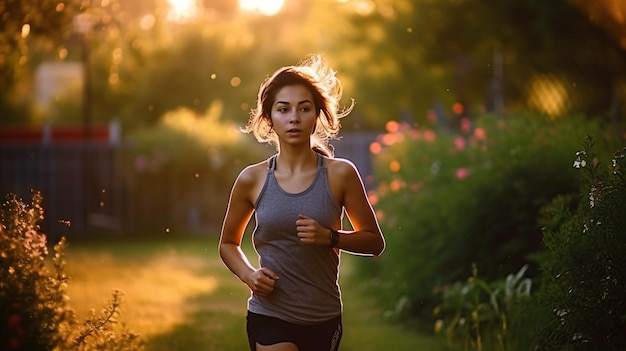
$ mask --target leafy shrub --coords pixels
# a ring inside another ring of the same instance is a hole
[[[74,312],[67,304],[68,298],[66,291],[68,279],[64,272],[64,257],[65,239],[61,239],[54,247],[54,256],[48,261],[48,249],[45,234],[38,232],[38,223],[43,219],[42,196],[34,192],[31,205],[27,205],[14,195],[9,195],[0,212],[1,225],[0,230],[0,349],[5,350],[136,350],[141,348],[142,342],[139,336],[128,330],[120,330],[118,322],[121,299],[120,292],[113,293],[112,299],[100,315],[94,313],[84,324],[78,321]],[[53,271],[49,270],[51,264]]]
[[[363,262],[364,276],[375,276],[369,281],[377,288],[392,317],[415,317],[431,326],[432,311],[439,301],[433,293],[435,289],[463,280],[470,275],[469,269],[474,263],[485,281],[495,281],[529,263],[529,256],[542,249],[540,225],[537,220],[541,208],[556,196],[577,191],[575,171],[565,166],[572,150],[587,133],[600,134],[600,125],[578,117],[550,121],[542,116],[529,115],[508,117],[484,116],[473,123],[468,120],[462,121],[460,130],[456,132],[440,129],[436,125],[416,128],[400,123],[390,123],[388,130],[371,148],[375,153],[375,173],[378,186],[369,196],[375,204],[388,245],[385,255],[372,264]],[[537,266],[530,264],[526,275],[531,278],[537,275]]]
[[[221,102],[214,102],[203,116],[187,109],[180,109],[166,114],[157,125],[139,131],[129,137],[131,147],[127,155],[126,165],[125,169],[131,170],[126,178],[133,200],[133,221],[142,229],[181,228],[186,231],[198,230],[191,222],[196,221],[195,226],[211,224],[216,227],[220,224],[232,184],[239,171],[248,164],[259,161],[263,156],[268,155],[272,150],[263,148],[250,136],[244,135],[234,123],[221,121],[222,107]]]
[[[601,163],[595,153],[594,139],[590,137],[584,141],[584,149],[576,154],[574,166],[579,172],[581,187],[580,196],[559,197],[544,210],[543,219],[545,226],[544,243],[548,250],[541,262],[542,274],[542,285],[535,302],[535,309],[542,311],[548,318],[546,323],[537,326],[538,350],[626,350],[626,237],[626,148],[616,153],[608,166]]]
[[[529,278],[523,278],[528,266],[526,265],[515,274],[509,274],[505,280],[490,283],[480,278],[474,265],[473,274],[465,283],[457,283],[441,289],[442,302],[435,310],[435,317],[438,318],[435,324],[435,332],[445,336],[446,342],[450,349],[476,350],[517,350],[519,345],[510,327],[511,323],[515,323],[516,312],[523,307],[530,297],[532,283]]]

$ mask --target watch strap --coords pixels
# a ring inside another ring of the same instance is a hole
[[[334,230],[335,229],[330,229],[329,237],[330,239],[330,245],[328,245],[332,248],[334,248],[337,246],[339,239],[339,235],[338,231]]]

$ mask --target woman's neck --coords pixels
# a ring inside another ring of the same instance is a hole
[[[277,155],[276,162],[276,166],[278,170],[286,171],[292,173],[300,171],[309,170],[317,167],[317,153],[310,148],[300,148],[296,149],[287,147],[288,148],[281,148]]]

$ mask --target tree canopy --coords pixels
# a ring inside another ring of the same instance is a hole
[[[379,99],[366,99],[367,108],[382,114],[392,113],[397,116],[408,110],[419,120],[425,115],[425,109],[439,101],[449,108],[455,103],[462,103],[463,114],[480,112],[486,109],[497,110],[494,101],[502,100],[506,108],[527,107],[534,80],[549,78],[552,84],[565,90],[569,97],[561,112],[581,112],[593,115],[606,115],[615,100],[625,101],[623,88],[626,75],[626,52],[614,39],[592,21],[600,22],[595,14],[580,11],[567,1],[471,0],[457,1],[406,0],[402,1],[377,1],[378,9],[362,16],[353,16],[353,27],[362,29],[353,31],[345,51],[350,52],[354,47],[362,47],[350,74],[358,80],[359,92],[369,96],[384,97],[385,104]],[[610,1],[604,1],[608,13]]]
[[[371,0],[287,0],[281,11],[272,16],[240,10],[237,0],[205,0],[195,2],[197,8],[173,14],[174,6],[185,1],[147,0],[141,2],[74,0],[0,0],[0,68],[1,76],[0,101],[1,123],[80,123],[81,102],[78,85],[56,96],[49,109],[38,115],[33,107],[34,71],[41,62],[81,62],[84,47],[88,49],[93,97],[90,107],[96,121],[121,120],[126,130],[154,124],[166,112],[182,107],[202,112],[215,100],[223,101],[225,117],[244,123],[256,97],[256,90],[261,81],[277,67],[295,63],[310,54],[320,52],[326,54],[345,84],[346,99],[353,98],[358,102],[353,116],[344,122],[345,127],[355,129],[380,129],[386,121],[402,119],[417,123],[423,121],[431,110],[452,121],[459,115],[469,116],[487,110],[503,113],[514,109],[534,108],[553,115],[576,112],[624,119],[626,64],[624,37],[618,19],[623,10],[615,0],[602,0],[589,5],[586,1],[500,0]],[[82,38],[75,25],[78,14],[86,14],[90,20],[87,33]]]
[[[75,9],[69,4],[53,0],[26,1],[18,0],[0,0],[0,115],[4,116],[0,122],[5,122],[9,120],[19,120],[19,116],[24,114],[29,101],[28,90],[32,87],[28,83],[29,73],[37,63],[39,54],[43,51],[48,51],[52,47],[63,40],[65,29],[71,22]]]

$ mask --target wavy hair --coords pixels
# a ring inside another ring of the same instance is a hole
[[[338,139],[338,134],[341,127],[339,120],[349,114],[354,106],[354,99],[347,108],[341,109],[339,105],[343,90],[340,80],[335,76],[336,72],[331,67],[322,55],[316,54],[294,66],[287,66],[279,69],[262,83],[259,90],[256,107],[251,111],[248,123],[242,130],[247,133],[252,133],[258,142],[267,143],[279,147],[278,138],[272,127],[271,116],[271,110],[275,100],[277,92],[285,86],[303,85],[312,93],[317,119],[314,132],[311,136],[311,146],[316,151],[330,157],[334,156],[333,147],[327,142],[331,139]]]

